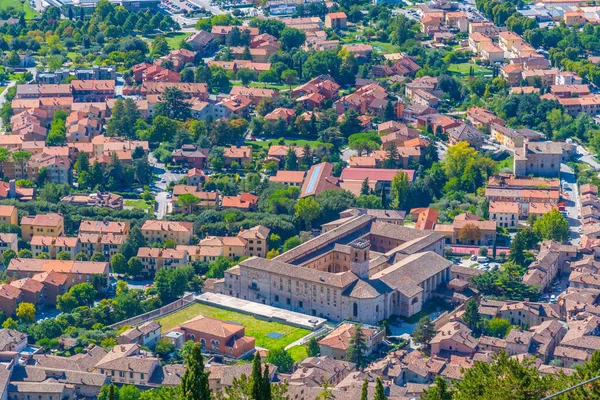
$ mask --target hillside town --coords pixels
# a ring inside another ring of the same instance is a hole
[[[168,398],[241,400],[594,399],[600,395],[600,7],[594,1],[564,0],[514,1],[250,0],[0,0],[0,398],[11,400],[151,400]]]

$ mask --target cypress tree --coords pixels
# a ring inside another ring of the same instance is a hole
[[[365,377],[363,382],[360,400],[368,400],[368,381],[366,377]]]
[[[261,392],[262,390],[261,359],[260,354],[256,350],[253,362],[251,377],[252,382],[251,385],[251,398],[254,400],[262,400]]]
[[[186,369],[181,381],[181,400],[211,400],[211,393],[209,387],[208,374],[205,370],[203,357],[201,351],[202,347],[199,343],[195,343],[192,347],[190,353],[186,359]]]
[[[384,390],[383,384],[381,378],[378,377],[376,381],[376,389],[375,393],[374,400],[386,400],[386,396]]]
[[[360,195],[368,195],[370,190],[369,183],[369,178],[367,177],[362,183]]]
[[[107,400],[114,400],[116,399],[115,392],[115,386],[114,384],[110,384],[108,393]]]
[[[265,363],[264,372],[262,379],[261,392],[261,396],[262,396],[260,400],[271,400],[271,390],[270,373],[269,369],[268,364]]]

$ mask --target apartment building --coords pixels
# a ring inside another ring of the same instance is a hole
[[[178,244],[185,245],[190,244],[193,234],[193,223],[189,222],[171,221],[147,220],[141,228],[142,233],[147,243],[163,243],[167,239],[172,239]]]
[[[64,235],[64,219],[62,215],[54,213],[50,213],[48,214],[38,214],[34,216],[26,216],[21,219],[21,231],[23,240],[30,241],[34,235],[57,237]]]

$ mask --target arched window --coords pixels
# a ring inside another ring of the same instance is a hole
[[[203,338],[201,338],[200,341],[202,348],[202,349],[206,349],[206,340]]]
[[[256,278],[252,278],[252,283],[251,283],[253,288],[257,288],[257,282]]]
[[[353,315],[354,317],[358,317],[358,305],[357,303],[353,303]]]

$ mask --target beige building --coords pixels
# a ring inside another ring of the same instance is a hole
[[[16,206],[0,205],[0,223],[16,225],[18,225],[18,214]]]
[[[489,203],[489,218],[497,223],[497,225],[502,227],[509,228],[514,228],[518,227],[519,215],[519,203],[515,202],[499,201],[494,201]]]
[[[33,216],[26,216],[21,219],[21,228],[23,240],[30,241],[34,235],[57,237],[64,235],[64,219],[61,214],[51,213],[49,214],[40,214]]]
[[[265,258],[268,251],[267,241],[269,234],[269,229],[263,226],[259,225],[258,226],[245,230],[241,229],[237,237],[247,240],[248,244],[247,251],[247,256],[254,257],[260,257]]]
[[[251,258],[226,271],[224,279],[216,282],[214,286],[214,292],[338,321],[349,319],[366,323],[376,323],[393,315],[411,316],[420,311],[424,303],[431,299],[436,289],[450,280],[450,262],[441,256],[444,251],[443,236],[388,223],[375,222],[375,216],[361,215],[351,219],[337,228],[322,234],[271,260]]]
[[[565,158],[564,151],[564,147],[562,143],[554,142],[541,142],[531,143],[527,142],[515,149],[514,162],[514,174],[517,176],[529,176],[558,177],[560,173],[560,167],[561,163]],[[568,160],[568,154],[566,158]]]
[[[189,261],[189,257],[187,251],[182,249],[175,249],[167,248],[163,249],[159,248],[142,247],[138,249],[137,257],[141,260],[143,267],[143,275],[147,277],[153,277],[158,270],[162,268],[177,268],[187,264]]]
[[[147,243],[163,243],[167,239],[173,239],[178,244],[185,245],[190,244],[193,234],[193,222],[170,221],[148,220],[143,225],[141,228],[142,233]]]

